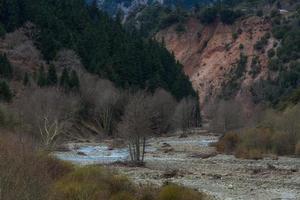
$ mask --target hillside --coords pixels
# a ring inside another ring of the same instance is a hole
[[[52,62],[56,57],[59,51],[65,49],[71,49],[78,55],[83,65],[87,71],[111,80],[119,87],[126,88],[146,88],[152,91],[159,87],[164,88],[172,93],[176,98],[180,99],[185,96],[194,95],[194,92],[187,78],[182,72],[181,66],[162,45],[152,40],[144,40],[137,36],[126,33],[118,20],[113,20],[95,7],[86,5],[84,1],[79,0],[63,2],[61,1],[52,1],[42,2],[34,0],[18,1],[9,1],[3,0],[1,4],[1,13],[0,17],[2,34],[10,33],[6,36],[20,34],[20,30],[13,34],[9,34],[22,27],[26,23],[30,23],[34,28],[27,39],[21,35],[17,38],[16,43],[22,43],[22,37],[24,40],[23,47],[27,44],[40,51],[37,53],[42,55],[43,62],[47,64]],[[14,58],[7,56],[14,62],[27,56],[19,52],[21,58]],[[39,68],[41,63],[34,63],[40,65],[34,68]],[[2,49],[4,54],[6,49]],[[30,76],[34,75],[29,73]]]
[[[198,18],[191,16],[182,24],[182,30],[178,31],[178,23],[173,25],[158,32],[155,37],[165,43],[167,47],[184,66],[185,73],[189,76],[194,88],[198,91],[201,105],[206,106],[210,102],[221,99],[229,99],[234,98],[243,103],[245,107],[252,108],[258,103],[269,102],[276,104],[299,87],[299,26],[297,23],[300,15],[296,12],[295,7],[289,7],[290,11],[279,11],[276,7],[258,16],[255,14],[245,14],[231,23],[222,22],[222,19],[218,18],[209,23],[204,23]],[[279,83],[284,81],[284,85]]]

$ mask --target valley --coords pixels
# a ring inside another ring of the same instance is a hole
[[[252,160],[238,159],[231,155],[217,154],[215,148],[210,145],[217,141],[219,136],[203,132],[194,133],[186,137],[182,137],[178,134],[149,139],[146,150],[145,166],[141,167],[135,167],[124,163],[128,158],[128,152],[122,148],[107,148],[112,141],[105,141],[101,144],[89,143],[83,143],[71,144],[71,152],[76,151],[77,153],[59,153],[58,157],[65,160],[71,160],[73,163],[81,165],[96,164],[103,164],[118,172],[127,176],[135,183],[144,185],[151,184],[160,186],[167,182],[175,183],[196,189],[209,195],[208,199],[254,199],[266,200],[277,199],[296,199],[300,198],[300,158],[270,155],[262,160]],[[100,159],[89,155],[90,151],[81,151],[89,146],[103,148],[102,153],[97,153],[98,156],[105,155],[106,160]],[[77,152],[85,152],[86,155],[80,154]]]
[[[111,0],[0,0],[0,200],[250,200],[296,200],[300,198],[300,0],[294,0]]]

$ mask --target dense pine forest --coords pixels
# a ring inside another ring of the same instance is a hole
[[[35,35],[35,40],[45,59],[49,61],[53,59],[58,51],[63,48],[73,49],[80,57],[83,64],[89,72],[96,73],[101,77],[110,79],[119,87],[127,88],[129,87],[146,89],[153,91],[158,87],[163,88],[169,91],[178,99],[195,94],[187,77],[182,73],[181,66],[175,59],[173,55],[168,52],[162,44],[152,40],[145,40],[134,34],[129,34],[124,31],[119,18],[113,19],[98,9],[95,2],[87,6],[84,0],[74,0],[70,1],[50,0],[46,1],[32,0],[2,0],[0,3],[0,28],[2,36],[6,32],[10,32],[21,26],[26,22],[31,22],[35,24],[39,30],[39,33]]]

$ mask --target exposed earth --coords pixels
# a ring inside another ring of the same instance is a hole
[[[117,149],[112,149],[108,148],[108,143],[87,144],[69,144],[71,151],[58,153],[59,157],[65,160],[69,160],[78,164],[106,164],[120,173],[126,175],[131,179],[138,184],[149,184],[160,185],[166,182],[171,182],[176,183],[202,191],[210,195],[216,199],[257,199],[261,200],[278,199],[300,199],[300,158],[270,156],[262,160],[246,160],[238,159],[230,155],[217,154],[214,147],[209,144],[218,140],[218,136],[207,133],[197,133],[182,138],[177,135],[153,138],[148,141],[148,151],[146,155],[146,163],[145,167],[130,167],[122,163],[116,164],[115,161],[123,161],[127,159],[128,153],[125,148]]]

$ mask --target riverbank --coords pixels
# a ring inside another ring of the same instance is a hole
[[[204,192],[213,196],[217,199],[258,199],[262,200],[281,199],[300,199],[300,159],[288,157],[270,157],[260,160],[246,160],[238,159],[230,155],[216,154],[215,149],[208,144],[216,141],[219,137],[209,134],[194,134],[187,137],[172,136],[166,137],[153,138],[148,141],[146,160],[146,165],[143,167],[132,167],[122,164],[116,164],[113,162],[106,163],[111,168],[122,174],[127,176],[136,183],[141,184],[150,184],[161,185],[166,182],[171,182],[180,184]]]

